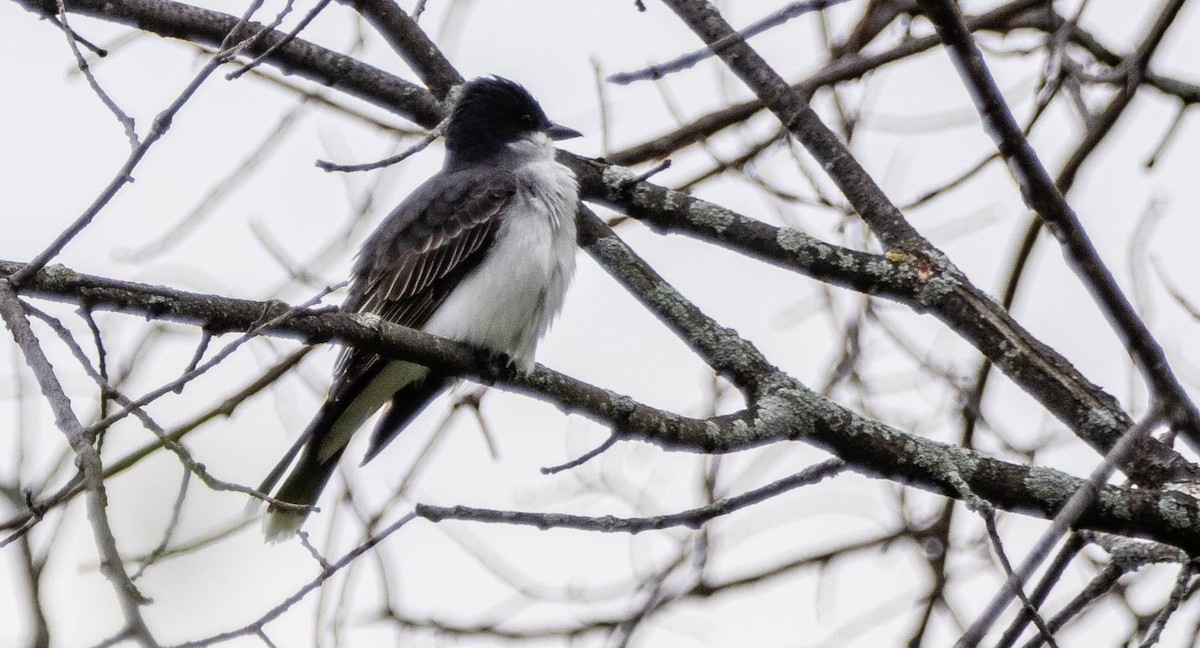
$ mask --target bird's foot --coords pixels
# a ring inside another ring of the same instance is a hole
[[[516,377],[518,369],[512,358],[507,354],[484,349],[476,349],[477,361],[482,370],[484,376],[489,384],[499,381],[509,381]]]

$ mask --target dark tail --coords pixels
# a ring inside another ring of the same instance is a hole
[[[303,435],[268,475],[258,490],[268,494],[303,446],[303,451],[298,461],[283,484],[273,496],[277,500],[297,505],[314,506],[330,478],[344,450],[344,445],[322,460],[319,450],[333,425],[346,409],[344,404],[339,405],[327,401]],[[276,542],[287,538],[300,528],[311,509],[286,508],[271,504],[263,531],[268,541]]]
[[[357,393],[333,401],[327,400],[302,436],[270,473],[259,488],[260,492],[269,494],[298,453],[300,457],[287,478],[273,497],[280,501],[307,507],[315,505],[343,453],[355,426],[372,413],[354,409],[353,401],[359,397]],[[402,386],[394,393],[386,410],[375,430],[364,463],[376,455],[441,392],[450,381],[441,375],[426,375]],[[270,505],[263,530],[268,541],[277,542],[288,538],[301,527],[311,509]],[[341,421],[343,416],[352,417],[347,421]]]
[[[394,394],[384,414],[380,419],[372,435],[370,445],[361,464],[364,464],[372,459],[402,431],[452,380],[438,374],[431,373],[423,379],[408,384]]]

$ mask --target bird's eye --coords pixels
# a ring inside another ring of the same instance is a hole
[[[530,126],[534,126],[536,123],[536,118],[531,114],[522,114],[521,121],[523,125]]]

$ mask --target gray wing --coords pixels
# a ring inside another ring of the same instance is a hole
[[[344,309],[353,312],[369,312],[395,323],[412,328],[421,328],[462,279],[482,261],[503,220],[503,211],[517,190],[517,181],[509,171],[490,169],[486,170],[467,170],[434,176],[395,209],[363,246],[356,263],[353,282]],[[371,376],[380,365],[378,356],[346,348],[337,364],[332,396],[336,399],[360,378]]]

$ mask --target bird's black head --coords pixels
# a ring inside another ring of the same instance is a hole
[[[540,133],[554,140],[580,136],[578,132],[550,121],[538,103],[523,86],[508,79],[493,76],[479,78],[466,83],[452,113],[446,132],[446,148],[457,162],[469,162],[485,160],[505,150],[507,146]]]

